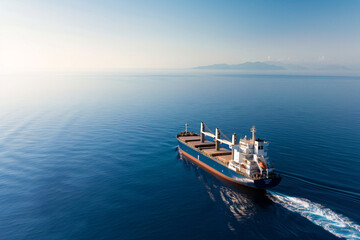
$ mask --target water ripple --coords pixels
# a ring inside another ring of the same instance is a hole
[[[320,226],[338,237],[349,239],[360,239],[360,225],[356,224],[346,217],[331,210],[318,203],[314,203],[307,199],[288,196],[277,192],[269,191],[269,195],[273,201],[281,205],[290,211],[298,213],[302,216],[306,218],[315,224]]]

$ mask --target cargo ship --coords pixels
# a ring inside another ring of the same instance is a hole
[[[238,141],[235,132],[232,136],[231,140],[217,128],[214,133],[201,121],[200,133],[188,132],[186,123],[185,131],[177,134],[177,138],[179,145],[179,153],[187,158],[205,170],[219,178],[234,184],[245,186],[257,189],[266,189],[271,188],[279,184],[281,180],[281,176],[275,172],[274,166],[267,156],[267,148],[269,143],[259,138],[255,139],[255,126],[251,127],[252,138],[248,140],[246,136]],[[205,138],[214,139],[210,141]]]

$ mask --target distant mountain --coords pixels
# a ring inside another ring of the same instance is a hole
[[[306,66],[299,64],[283,63],[284,62],[274,61],[266,61],[265,63],[276,66],[278,66],[282,67],[287,70],[294,71],[305,71],[311,69],[311,67],[310,66]]]
[[[228,64],[216,64],[212,65],[195,67],[194,69],[205,69],[224,70],[232,70],[230,69],[239,70],[285,70],[285,68],[284,67],[271,64],[263,62],[244,62],[246,63],[230,65]]]
[[[320,65],[315,68],[319,70],[324,70],[329,71],[327,70],[340,71],[346,71],[351,69],[347,67],[342,65],[330,64],[327,65],[323,64],[325,65]]]
[[[226,64],[216,64],[205,66],[201,66],[195,67],[192,69],[209,70],[228,70],[230,71],[235,70],[239,70],[255,72],[280,71],[283,73],[293,73],[316,74],[350,74],[360,75],[360,65],[355,64],[351,65],[343,65],[331,64],[320,62],[307,62],[292,63],[276,61],[265,61],[263,62],[247,62],[240,64],[232,64],[234,65]]]

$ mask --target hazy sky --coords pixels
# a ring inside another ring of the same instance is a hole
[[[232,64],[250,61],[322,62],[332,64],[360,64],[360,1],[272,1],[268,0],[260,1],[187,1],[183,0],[177,1],[170,0],[164,1],[84,1],[67,0],[55,1],[32,1],[0,0],[0,70],[39,70],[68,69],[73,70],[127,68],[182,68],[219,63],[227,63]]]

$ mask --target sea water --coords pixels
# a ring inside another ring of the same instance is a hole
[[[360,78],[336,76],[258,75],[233,73],[182,71],[143,71],[145,72],[100,73],[2,74],[0,80],[0,239],[257,239],[334,239],[339,238],[360,239]],[[250,129],[254,124],[257,129],[256,136],[270,141],[268,154],[283,178],[279,186],[265,193],[260,193],[246,188],[234,189],[178,155],[176,136],[188,122],[189,130],[199,132],[201,120],[213,129],[218,126],[228,137],[235,131],[239,137],[250,136]]]

